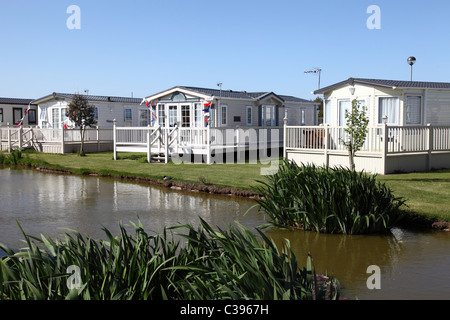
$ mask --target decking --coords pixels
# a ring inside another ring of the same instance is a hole
[[[174,127],[163,127],[159,126],[153,127],[114,127],[114,159],[117,159],[117,152],[146,152],[148,163],[155,159],[163,160],[166,164],[169,160],[176,162],[192,162],[192,156],[195,162],[200,161],[206,164],[241,161],[267,157],[270,152],[278,152],[283,144],[283,127],[258,128],[250,127],[241,128],[237,127],[205,128],[186,128],[175,125]]]
[[[369,128],[365,144],[356,155],[355,160],[356,169],[379,174],[387,174],[397,172],[426,171],[433,169],[450,168],[450,127],[445,126],[394,126],[382,125]],[[285,126],[284,156],[299,163],[311,163],[322,166],[349,166],[348,151],[343,141],[348,141],[348,136],[343,127],[320,126],[308,127],[299,127]]]

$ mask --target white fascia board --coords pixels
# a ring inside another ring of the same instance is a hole
[[[182,93],[198,97],[206,100],[210,98],[210,96],[193,91],[185,89],[185,88],[178,87],[174,87],[174,88],[167,90],[151,96],[149,96],[143,99],[143,102],[155,100],[175,92],[182,92]]]

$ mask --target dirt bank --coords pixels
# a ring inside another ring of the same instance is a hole
[[[182,191],[198,193],[198,192],[205,193],[222,195],[226,195],[251,199],[255,199],[260,198],[260,195],[250,190],[241,190],[233,188],[223,187],[219,187],[215,185],[189,183],[176,181],[169,178],[169,180],[132,176],[101,175],[95,172],[87,172],[78,175],[85,175],[110,178],[133,182],[143,183]],[[438,230],[443,231],[450,232],[450,222],[435,220],[412,214],[405,214],[399,225],[400,227],[416,229]],[[58,169],[41,166],[36,166],[34,169],[41,172],[61,174],[66,174],[77,175],[73,171],[62,169]]]

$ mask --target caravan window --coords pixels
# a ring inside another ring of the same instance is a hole
[[[399,98],[389,97],[380,97],[378,101],[379,102],[378,113],[378,123],[381,124],[383,123],[383,117],[387,115],[387,124],[391,124],[398,125],[399,123]]]
[[[406,124],[409,125],[420,125],[422,122],[422,97],[420,96],[407,96],[406,99],[405,112]]]

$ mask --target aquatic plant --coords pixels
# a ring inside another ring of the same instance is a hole
[[[334,279],[330,282],[319,285],[310,256],[305,268],[300,269],[288,241],[280,251],[261,231],[256,234],[241,225],[231,226],[227,229],[214,229],[201,219],[199,227],[184,225],[167,228],[160,234],[151,236],[145,232],[141,223],[132,225],[136,233],[132,235],[120,224],[120,236],[114,236],[105,228],[106,240],[94,240],[72,230],[66,234],[64,241],[54,240],[47,236],[35,237],[23,233],[27,247],[16,252],[1,244],[0,248],[6,252],[6,256],[0,258],[0,300],[45,299],[57,300],[64,299],[104,300],[117,299],[155,300],[166,299],[199,300],[214,299],[263,299],[267,300],[286,299],[338,299],[340,294],[338,281]],[[78,270],[78,285],[74,288],[68,284],[75,274],[68,272],[74,265]]]
[[[399,209],[406,201],[394,196],[391,189],[377,180],[375,176],[341,167],[331,168],[321,168],[314,165],[299,165],[292,161],[284,160],[277,173],[260,182],[258,189],[263,198],[255,200],[271,220],[269,225],[330,233],[357,234],[382,233],[387,232],[399,221],[400,215]]]

